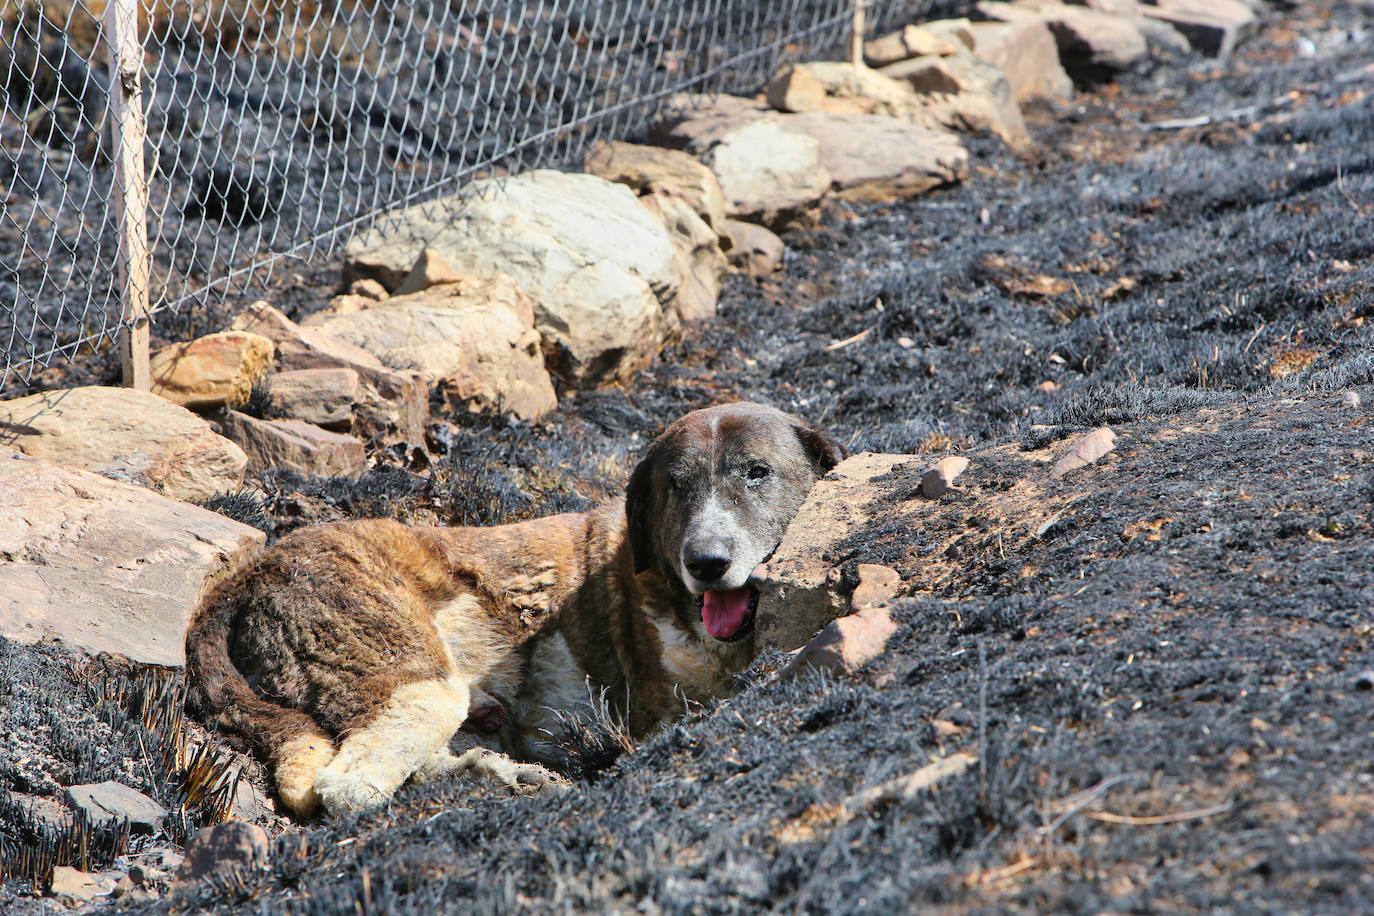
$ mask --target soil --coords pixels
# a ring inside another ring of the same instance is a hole
[[[855,449],[972,456],[960,489],[915,512],[912,479],[881,481],[885,521],[846,540],[828,561],[889,563],[902,573],[909,593],[893,610],[902,627],[885,653],[853,678],[772,679],[783,658],[761,656],[736,697],[694,710],[630,752],[596,761],[566,793],[526,800],[465,780],[403,789],[385,812],[280,831],[268,870],[182,886],[157,900],[117,906],[151,912],[430,913],[438,911],[849,912],[1356,912],[1374,909],[1374,550],[1374,64],[1374,6],[1328,0],[1267,14],[1265,26],[1226,63],[1181,57],[1080,94],[1066,109],[1031,108],[1034,151],[1017,157],[991,138],[975,138],[967,183],[895,205],[827,207],[818,228],[790,233],[785,270],[768,279],[732,278],[716,322],[684,339],[627,389],[571,394],[548,422],[497,429],[436,424],[428,452],[397,450],[359,486],[274,476],[264,505],[237,505],[274,533],[320,518],[371,515],[484,524],[590,504],[620,484],[641,446],[672,416],[737,396],[770,402],[835,430]],[[863,789],[963,751],[975,763],[911,798],[860,799]],[[1106,424],[1119,435],[1115,451],[1056,481],[1043,468],[1082,432]],[[8,684],[25,684],[57,651],[9,649],[0,659]],[[88,702],[69,674],[72,715]]]

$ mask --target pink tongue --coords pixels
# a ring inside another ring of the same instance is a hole
[[[750,589],[746,587],[738,589],[722,591],[718,590],[708,590],[703,595],[702,618],[708,633],[715,638],[728,638],[736,634],[743,624],[748,614],[750,601]]]

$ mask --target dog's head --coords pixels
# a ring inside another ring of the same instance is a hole
[[[733,641],[749,633],[758,596],[750,581],[756,568],[772,555],[788,525],[816,480],[848,455],[843,445],[834,438],[777,409],[753,403],[735,403],[694,411],[671,424],[650,446],[630,477],[626,496],[627,535],[637,573],[653,567],[695,597],[705,631],[718,640]]]

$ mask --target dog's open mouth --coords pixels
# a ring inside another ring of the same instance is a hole
[[[705,628],[710,635],[723,642],[731,642],[747,636],[752,630],[759,597],[757,589],[749,585],[741,588],[729,590],[708,590],[697,598],[698,605]]]

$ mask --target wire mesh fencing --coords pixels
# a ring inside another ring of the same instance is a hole
[[[675,92],[753,92],[789,59],[841,55],[854,20],[851,0],[97,0],[6,0],[0,20],[0,343],[5,355],[0,390],[28,384],[35,371],[87,348],[105,350],[131,321],[121,296],[121,230],[119,214],[144,183],[150,268],[146,293],[153,319],[262,290],[284,264],[323,258],[389,210],[448,194],[473,177],[576,162],[595,141],[640,135]],[[119,166],[121,129],[110,110],[131,87],[128,70],[112,79],[108,2],[136,3],[141,92],[132,102],[147,122],[141,164]],[[950,0],[868,0],[868,33],[964,7]]]

